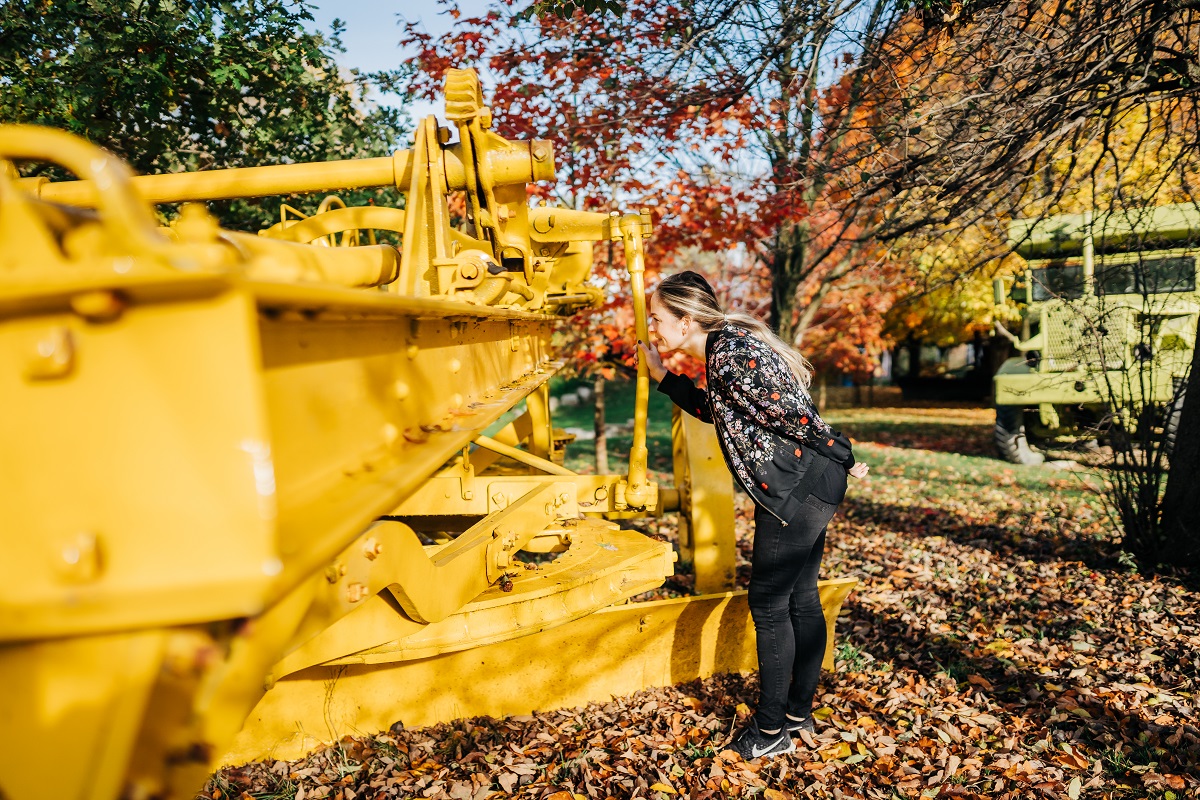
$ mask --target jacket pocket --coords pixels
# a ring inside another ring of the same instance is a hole
[[[803,446],[782,437],[773,436],[773,458],[762,466],[757,477],[760,490],[770,497],[777,499],[786,498],[793,490],[803,477],[813,456]]]

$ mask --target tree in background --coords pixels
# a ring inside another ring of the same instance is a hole
[[[370,106],[366,100],[372,77],[339,70],[334,58],[342,50],[337,27],[329,37],[305,29],[313,21],[304,4],[293,0],[130,0],[109,3],[96,0],[10,0],[0,6],[0,121],[54,126],[82,136],[126,159],[137,172],[156,173],[386,155],[397,146],[405,129],[403,116],[394,109]],[[278,200],[272,199],[269,207],[252,200],[213,204],[226,225],[256,229],[274,221]]]

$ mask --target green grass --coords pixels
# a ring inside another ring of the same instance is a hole
[[[1073,505],[1081,502],[1100,513],[1097,489],[1101,480],[1093,470],[1058,464],[1021,466],[1005,463],[992,454],[994,415],[990,408],[887,408],[835,409],[824,415],[826,420],[856,441],[856,457],[869,464],[876,479],[887,478],[890,495],[900,486],[908,499],[967,498],[973,495],[1013,507],[1027,505],[1027,498],[1057,498]],[[650,467],[659,482],[671,483],[671,401],[652,387],[649,398],[649,424],[647,434]],[[634,381],[612,381],[606,385],[606,418],[609,425],[629,422],[633,415],[635,388]],[[593,430],[594,405],[590,401],[573,407],[560,406],[553,416],[555,427]],[[633,434],[626,432],[608,436],[609,473],[620,474],[626,470]],[[580,439],[568,446],[566,467],[582,473],[595,472],[593,440]],[[552,382],[552,394],[560,396],[586,383],[582,381]],[[870,494],[870,481],[855,490],[860,496]]]
[[[671,434],[672,402],[651,383],[648,404],[647,445],[650,469],[660,474],[654,477],[659,480],[672,472],[672,451]],[[607,425],[623,425],[633,420],[637,386],[633,380],[608,381],[605,388],[606,420]],[[594,430],[594,402],[587,402],[574,407],[560,406],[552,415],[555,427],[581,429],[589,433]],[[577,472],[595,473],[594,439],[580,439],[568,446],[565,466]],[[628,454],[632,446],[632,432],[610,435],[607,442],[609,472],[616,475],[628,469]],[[592,386],[590,381],[565,381],[557,383],[552,381],[551,393],[560,397],[582,385]]]

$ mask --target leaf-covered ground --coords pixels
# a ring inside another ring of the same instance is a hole
[[[1163,798],[1200,797],[1200,733],[1194,721],[1200,639],[1197,594],[1182,583],[1138,574],[1111,544],[1114,534],[1082,471],[1012,467],[977,453],[991,431],[988,413],[875,410],[831,415],[859,441],[855,452],[874,467],[870,479],[857,483],[831,528],[824,574],[860,578],[839,619],[837,671],[826,674],[819,694],[817,734],[799,741],[795,755],[744,764],[720,748],[756,700],[756,675],[723,676],[574,709],[503,719],[481,718],[345,741],[302,761],[253,764],[217,773],[204,792],[206,797],[423,797],[484,798],[494,794],[560,800],[588,797],[749,797]],[[737,527],[744,560],[749,553],[750,507],[743,497]],[[688,580],[680,576],[654,594],[664,596],[688,591]],[[647,523],[650,532],[673,537],[673,522],[668,518]]]

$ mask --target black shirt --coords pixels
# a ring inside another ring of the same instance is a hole
[[[842,502],[846,494],[848,485],[847,470],[840,462],[832,461],[821,474],[819,479],[811,491],[811,495],[817,499],[830,504],[837,505]]]

